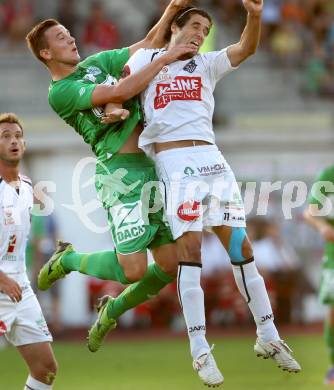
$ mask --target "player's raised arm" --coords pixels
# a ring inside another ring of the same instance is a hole
[[[169,50],[163,55],[149,64],[139,71],[121,80],[118,84],[111,86],[100,84],[96,86],[92,94],[92,106],[103,106],[108,103],[122,103],[137,95],[145,89],[149,83],[160,71],[164,66],[174,62],[185,55],[192,55],[196,52],[197,48],[194,44],[188,44],[184,45],[178,45]]]
[[[157,23],[148,33],[144,39],[136,43],[129,47],[130,55],[133,55],[138,49],[143,48],[161,48],[166,44],[165,39],[166,30],[167,30],[175,14],[181,9],[188,6],[191,2],[191,0],[171,0],[171,1],[160,19]]]
[[[242,34],[239,42],[235,44],[230,46],[227,51],[228,56],[232,66],[235,67],[237,66],[246,59],[253,54],[254,54],[258,46],[260,40],[261,26],[261,18],[263,6],[263,0],[242,0],[244,6],[248,13],[247,18],[247,22]]]

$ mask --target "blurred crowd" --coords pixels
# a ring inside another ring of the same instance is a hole
[[[119,28],[114,22],[105,8],[104,1],[92,0],[86,17],[83,19],[77,11],[78,0],[59,0],[55,10],[48,17],[57,19],[68,28],[77,39],[78,46],[82,48],[85,56],[103,50],[118,48],[121,44]],[[4,0],[0,2],[0,34],[2,46],[12,49],[25,47],[25,37],[35,23],[39,21],[37,1],[31,0]]]
[[[334,98],[334,56],[332,55],[334,47],[334,2],[327,0],[266,0],[264,4],[262,37],[261,44],[262,49],[266,50],[271,60],[270,65],[286,68],[296,68],[302,74],[301,91],[305,96],[320,96],[330,98]],[[49,16],[57,18],[76,36],[78,45],[85,56],[100,50],[116,48],[129,43],[122,32],[126,31],[119,26],[117,16],[112,17],[103,0],[92,0],[88,5],[89,11],[83,16],[78,11],[78,0],[58,0],[53,10]],[[0,5],[0,45],[11,49],[24,47],[24,37],[33,25],[40,19],[37,0],[1,0]],[[215,17],[218,25],[223,25],[225,33],[228,29],[235,31],[237,37],[244,25],[245,19],[241,1],[231,0],[209,0],[204,2],[198,1],[193,3],[207,7]],[[147,13],[147,29],[154,24],[169,1],[165,0],[159,0],[156,14]],[[221,45],[217,41],[216,48]]]
[[[334,2],[329,0],[264,0],[263,23],[261,42],[261,48],[268,52],[271,59],[270,65],[298,71],[302,75],[301,86],[301,93],[305,96],[318,96],[328,98],[334,98]],[[240,23],[241,3],[233,0],[213,0],[220,10],[219,14],[222,15],[222,21],[229,24],[238,24],[239,28],[243,28],[243,18]]]

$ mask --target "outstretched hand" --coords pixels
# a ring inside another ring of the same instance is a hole
[[[109,113],[105,113],[105,116],[101,119],[101,123],[106,124],[111,124],[116,122],[123,121],[129,117],[130,113],[128,110],[122,108],[118,108]]]
[[[191,43],[192,44],[180,44],[170,47],[167,51],[163,56],[166,61],[166,65],[167,65],[178,60],[186,60],[191,58],[196,55],[198,51],[198,47],[195,45]]]
[[[262,12],[263,8],[263,0],[242,0],[245,8],[250,15],[256,16],[260,16]]]

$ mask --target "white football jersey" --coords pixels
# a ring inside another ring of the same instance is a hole
[[[33,195],[32,184],[29,178],[20,174],[20,187],[18,191],[12,186],[7,183],[0,177],[0,270],[16,280],[21,286],[29,283],[26,271],[25,251],[30,229],[30,213],[33,206]]]
[[[178,61],[163,67],[159,73],[151,82],[148,87],[141,95],[141,100],[145,118],[143,131],[139,139],[139,145],[145,152],[153,157],[154,153],[153,142],[165,142],[181,140],[202,140],[214,144],[215,138],[212,126],[212,120],[214,109],[214,100],[213,93],[216,83],[225,75],[234,69],[231,64],[227,54],[227,47],[225,49],[204,54],[198,54],[191,59],[184,61]],[[125,68],[124,74],[133,74],[165,53],[166,49],[139,49],[130,59]]]

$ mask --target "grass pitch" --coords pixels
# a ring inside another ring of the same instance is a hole
[[[119,340],[107,344],[98,352],[94,354],[89,352],[84,343],[54,343],[54,349],[59,365],[58,377],[54,386],[54,390],[166,390],[202,390],[206,389],[192,369],[187,339],[169,339],[163,340],[123,341]],[[293,347],[295,354],[304,370],[298,374],[289,374],[279,370],[271,360],[264,360],[257,358],[253,352],[254,338],[246,337],[221,338],[209,339],[216,344],[214,356],[225,377],[225,382],[221,390],[320,390],[328,388],[322,384],[324,374],[328,366],[328,361],[323,341],[321,335],[313,336],[287,337],[288,344]],[[0,390],[22,390],[27,375],[27,371],[22,360],[14,348],[10,347],[4,350],[0,350]]]

